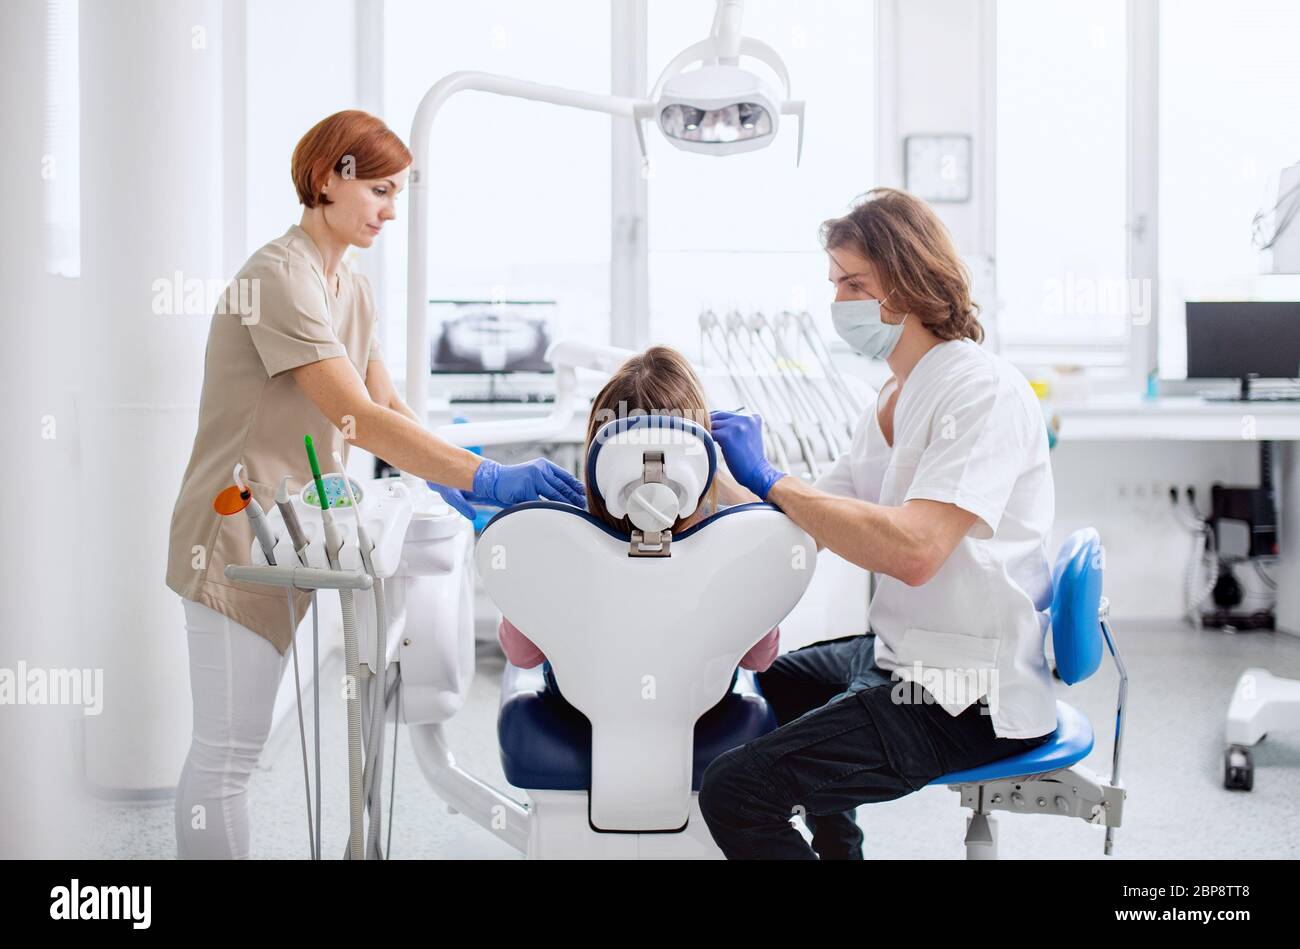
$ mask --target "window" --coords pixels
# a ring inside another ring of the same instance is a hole
[[[80,276],[79,150],[78,0],[47,0],[45,41],[47,50],[41,173],[44,185],[44,235],[47,273],[70,277]]]
[[[1296,37],[1300,35],[1300,5],[1269,0],[1242,0],[1227,7],[1207,0],[1164,2],[1160,10],[1159,364],[1162,378],[1186,377],[1185,301],[1211,299],[1300,299],[1300,276],[1261,276],[1262,255],[1252,246],[1252,216],[1277,201],[1279,170],[1300,160],[1300,58],[1296,51]]]
[[[610,118],[602,114],[477,92],[461,92],[443,106],[431,134],[429,292],[432,299],[553,299],[558,303],[554,333],[607,341],[609,336],[610,190]],[[384,120],[407,141],[419,102],[435,81],[456,70],[479,70],[596,93],[610,90],[610,4],[601,0],[566,0],[560,15],[554,5],[518,0],[466,3],[455,0],[388,0],[384,10]],[[406,266],[409,203],[399,199],[399,220],[385,247],[387,333],[381,344],[394,375],[405,377]]]
[[[1127,378],[1131,343],[1128,314],[1140,315],[1142,285],[1128,280],[1126,220],[1127,53],[1125,0],[1002,0],[997,5],[996,255],[998,295],[997,320],[1003,351],[1018,364],[1083,363],[1098,377]]]

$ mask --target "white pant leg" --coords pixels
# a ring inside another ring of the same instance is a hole
[[[248,782],[269,734],[275,698],[287,661],[266,638],[208,607],[184,598],[193,706],[193,742],[177,788],[175,816],[178,856],[183,859],[247,858],[249,854]]]

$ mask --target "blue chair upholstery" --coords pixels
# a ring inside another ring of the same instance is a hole
[[[946,785],[983,782],[1049,772],[1067,768],[1086,757],[1093,749],[1094,735],[1089,719],[1075,708],[1057,700],[1057,727],[1050,740],[1028,751],[976,767],[947,774],[929,783],[937,785]]]
[[[505,778],[514,787],[542,790],[590,790],[591,778],[591,728],[587,717],[546,686],[540,669],[521,670],[509,665],[503,681],[503,696],[498,719],[498,738]],[[737,677],[735,687],[716,705],[700,717],[695,726],[692,789],[698,791],[704,770],[718,755],[776,729],[777,721],[750,674],[742,670]]]
[[[1102,556],[1099,534],[1094,528],[1084,528],[1073,533],[1062,547],[1053,570],[1054,595],[1051,610],[1052,637],[1057,669],[1065,684],[1072,685],[1091,676],[1099,668],[1102,652],[1102,639],[1098,614],[1102,595]]]

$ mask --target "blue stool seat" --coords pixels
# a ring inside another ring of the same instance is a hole
[[[976,767],[947,774],[932,781],[931,785],[945,785],[977,783],[1043,773],[1067,768],[1086,757],[1093,747],[1094,737],[1090,722],[1085,715],[1073,707],[1057,700],[1057,727],[1048,741],[1028,751]]]
[[[540,667],[524,671],[507,664],[498,721],[499,748],[506,781],[517,788],[545,790],[590,790],[591,779],[591,729],[587,717],[546,686]],[[695,726],[692,790],[698,790],[704,770],[718,755],[777,728],[776,718],[748,672],[740,671],[734,688],[715,706],[702,715]]]

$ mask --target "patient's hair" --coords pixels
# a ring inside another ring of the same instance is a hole
[[[906,192],[889,188],[875,188],[863,195],[846,216],[825,221],[821,226],[821,239],[826,251],[845,248],[870,261],[879,273],[889,297],[888,309],[913,314],[940,339],[951,340],[966,337],[980,343],[985,333],[978,320],[979,306],[971,300],[969,274],[941,220],[925,202]]]
[[[584,458],[588,457],[592,443],[599,428],[615,419],[636,415],[671,415],[689,419],[711,433],[709,414],[703,387],[687,359],[675,349],[664,346],[652,346],[643,353],[629,358],[611,377],[594,399],[587,429]],[[611,515],[603,502],[595,493],[595,487],[589,480],[585,487],[589,512],[618,531],[630,535],[633,525],[627,517],[617,518]],[[716,484],[710,486],[706,499],[710,511],[716,510]],[[672,530],[680,529],[683,519],[679,517]]]

